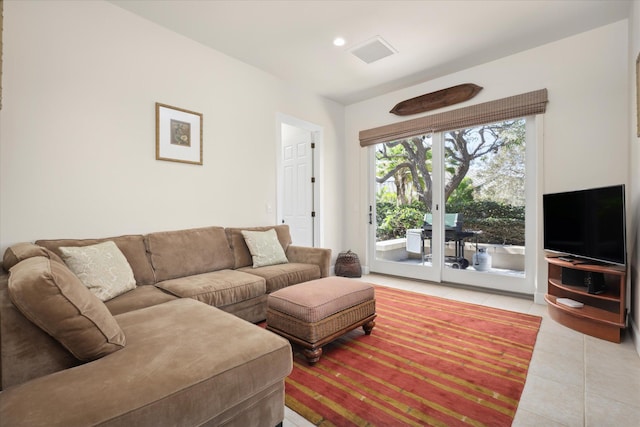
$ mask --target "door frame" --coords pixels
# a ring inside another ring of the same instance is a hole
[[[423,264],[406,264],[376,258],[376,224],[369,224],[368,237],[369,244],[367,249],[370,262],[369,271],[421,280],[436,282],[442,282],[442,261],[445,246],[436,244],[430,248],[432,258],[430,267]],[[376,192],[375,183],[376,171],[375,146],[368,148],[368,164],[369,200],[372,220],[376,221]],[[439,242],[443,237],[441,226],[443,206],[439,199],[435,198],[432,200],[433,226],[432,242]],[[440,162],[432,162],[432,176],[434,188],[440,188],[444,171]],[[432,142],[433,158],[440,158],[442,150],[441,134],[432,134]]]
[[[442,234],[442,225],[444,210],[444,197],[441,191],[434,197],[432,209],[433,215],[433,251],[432,268],[421,265],[412,265],[376,259],[376,224],[369,225],[368,254],[371,266],[370,271],[435,282],[446,282],[534,296],[537,301],[539,292],[538,285],[539,276],[537,267],[541,245],[541,201],[542,183],[543,115],[526,116],[526,168],[527,172],[526,189],[525,240],[526,244],[525,277],[521,278],[443,268],[444,240]],[[432,163],[433,170],[434,188],[440,188],[444,183],[444,169],[442,165],[443,147],[442,138],[443,132],[433,133],[433,159],[440,159]],[[372,217],[375,221],[375,203],[376,197],[375,184],[375,148],[370,146],[368,156],[368,170],[369,202],[372,209]],[[440,209],[434,209],[437,203]]]
[[[526,121],[526,144],[525,167],[527,176],[525,182],[525,277],[514,277],[506,275],[477,273],[472,271],[442,268],[442,281],[505,292],[535,296],[537,290],[538,272],[536,266],[540,247],[539,232],[542,228],[540,212],[541,185],[542,173],[543,115],[523,116]],[[444,241],[439,242],[444,248]]]
[[[313,223],[313,243],[314,247],[323,247],[323,239],[324,217],[322,214],[321,200],[323,200],[323,188],[321,174],[323,159],[323,138],[324,132],[321,126],[311,123],[283,113],[276,113],[276,139],[277,143],[276,156],[277,181],[276,200],[276,223],[280,225],[283,215],[284,175],[283,171],[282,152],[283,147],[282,132],[282,125],[284,124],[311,132],[311,141],[315,143],[315,149],[313,155],[312,173],[315,178],[315,183],[313,195],[313,206],[315,213],[315,217]]]

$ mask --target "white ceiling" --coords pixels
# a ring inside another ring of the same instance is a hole
[[[114,4],[237,59],[333,100],[346,105],[445,75],[575,34],[627,18],[630,11],[630,0],[471,0],[385,1],[269,1],[172,0],[166,1],[134,0],[110,0]],[[399,52],[368,65],[351,54],[349,50],[379,35]],[[334,47],[332,41],[337,35],[346,39],[346,46]]]

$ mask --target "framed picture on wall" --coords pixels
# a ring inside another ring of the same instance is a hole
[[[640,54],[639,52],[636,62],[636,102],[637,132],[637,137],[640,137]]]
[[[202,141],[203,129],[203,114],[159,103],[156,103],[156,159],[170,161],[202,165],[203,163],[203,145]]]
[[[3,43],[2,39],[3,29],[3,0],[0,0],[0,109],[2,109],[2,68],[3,48]]]

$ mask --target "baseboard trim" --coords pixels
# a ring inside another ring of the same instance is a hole
[[[640,357],[640,330],[636,324],[634,323],[633,318],[630,318],[629,323],[629,327],[627,328],[627,332],[630,338],[633,343],[637,353]]]

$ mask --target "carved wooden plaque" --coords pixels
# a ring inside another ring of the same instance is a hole
[[[390,113],[401,116],[410,115],[433,110],[463,102],[472,98],[484,88],[473,84],[467,83],[423,95],[400,102],[394,106]]]

